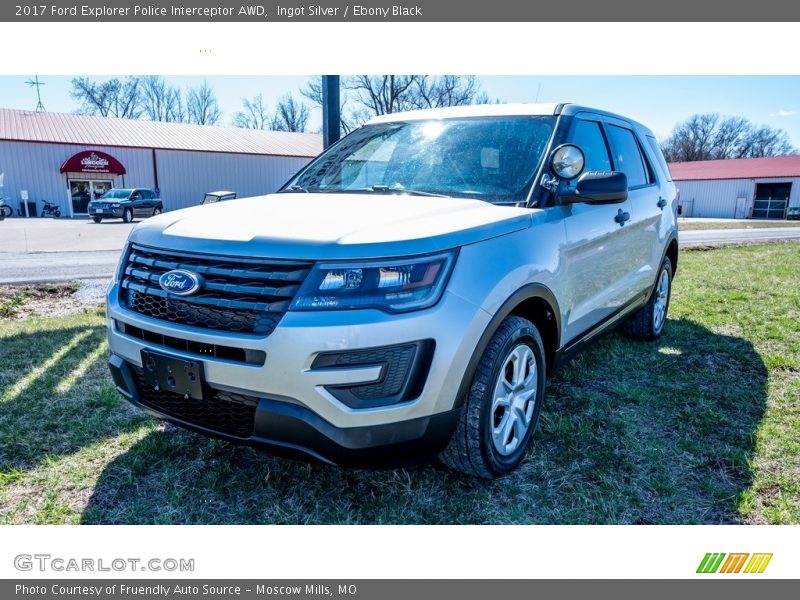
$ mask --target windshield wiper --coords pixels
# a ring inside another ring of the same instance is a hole
[[[277,193],[310,193],[310,190],[308,188],[298,185],[293,185],[285,189],[281,190]]]
[[[377,184],[370,187],[371,191],[386,193],[396,193],[413,195],[418,196],[441,197],[449,197],[444,194],[403,188],[395,187],[390,187],[386,185],[379,185]]]

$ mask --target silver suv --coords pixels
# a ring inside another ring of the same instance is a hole
[[[118,390],[130,401],[158,417],[208,435],[268,448],[275,453],[339,464],[395,464],[436,457],[454,469],[483,478],[499,477],[518,467],[531,441],[544,400],[546,377],[596,335],[617,325],[633,339],[654,340],[663,332],[678,255],[675,187],[652,132],[625,117],[570,104],[475,106],[380,116],[342,139],[309,164],[276,194],[191,208],[151,218],[134,229],[107,298],[110,365]]]

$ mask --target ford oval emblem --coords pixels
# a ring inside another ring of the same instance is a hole
[[[159,284],[162,289],[172,294],[183,296],[187,296],[196,292],[201,286],[201,282],[199,276],[189,271],[180,269],[177,269],[166,272],[159,277]]]

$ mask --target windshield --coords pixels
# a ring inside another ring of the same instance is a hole
[[[554,126],[554,117],[493,117],[416,121],[370,125],[362,127],[341,140],[304,169],[284,187],[283,192],[368,192],[429,194],[476,198],[495,203],[515,203],[525,201],[532,181],[538,169]]]
[[[131,190],[127,189],[111,189],[101,196],[103,200],[112,199],[126,199],[131,195]]]

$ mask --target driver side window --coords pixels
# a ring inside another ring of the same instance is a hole
[[[599,122],[577,119],[573,127],[572,139],[572,143],[578,146],[584,152],[585,158],[585,171],[612,171],[611,162],[607,144]]]

